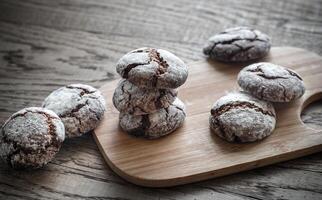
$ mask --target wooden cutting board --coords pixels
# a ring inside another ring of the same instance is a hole
[[[185,103],[187,110],[187,116],[183,126],[168,136],[155,140],[148,140],[131,136],[121,130],[118,124],[118,112],[112,104],[112,96],[118,80],[106,84],[100,89],[105,97],[107,104],[107,110],[100,126],[95,130],[94,137],[102,154],[110,167],[123,178],[135,184],[152,187],[166,187],[199,181],[255,168],[295,158],[317,152],[322,150],[322,130],[314,130],[304,125],[300,118],[301,110],[310,103],[322,97],[322,57],[302,49],[290,47],[274,47],[267,58],[260,61],[266,61],[285,66],[295,70],[302,76],[307,89],[305,95],[300,99],[291,103],[282,103],[274,104],[277,114],[277,127],[271,136],[259,142],[244,144],[236,144],[228,143],[211,133],[208,120],[211,106],[216,100],[230,91],[239,89],[236,81],[237,75],[241,68],[249,64],[228,64],[205,60],[189,64],[189,76],[187,82],[179,88],[179,98]]]

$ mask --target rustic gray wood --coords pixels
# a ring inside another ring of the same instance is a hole
[[[178,0],[151,1],[147,0],[138,1],[70,0],[27,0],[0,0],[0,124],[14,112],[25,107],[40,105],[42,101],[52,90],[70,83],[85,83],[97,87],[117,77],[114,66],[118,58],[129,50],[143,46],[152,46],[164,48],[174,52],[186,62],[196,61],[204,58],[201,49],[210,35],[225,28],[238,25],[248,25],[258,28],[272,37],[274,46],[294,46],[304,48],[322,55],[322,0],[259,1],[253,0],[200,1]],[[202,182],[164,189],[153,189],[136,186],[121,179],[107,167],[90,133],[81,137],[67,140],[55,160],[43,169],[32,171],[15,171],[0,163],[0,199],[180,199],[322,199],[322,153],[250,171]],[[320,100],[304,111],[302,115],[303,122],[314,128],[322,128],[322,101]]]

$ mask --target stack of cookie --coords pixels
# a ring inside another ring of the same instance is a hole
[[[186,80],[188,75],[188,71],[187,67],[183,61],[173,54],[165,50],[150,48],[141,48],[132,51],[123,56],[117,63],[116,70],[123,78],[119,83],[113,95],[113,105],[120,111],[119,122],[122,129],[132,135],[139,136],[151,139],[160,137],[169,134],[181,126],[185,118],[185,107],[182,101],[177,98],[177,88],[183,84]]]

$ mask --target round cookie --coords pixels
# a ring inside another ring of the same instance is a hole
[[[29,107],[21,110],[13,114],[3,125],[0,132],[0,157],[12,167],[15,168],[39,168],[43,166],[53,159],[56,153],[58,152],[65,137],[65,133],[64,126],[60,118],[53,112],[44,108],[34,107]]]
[[[230,142],[251,142],[255,141],[260,140],[270,135],[273,131],[275,127],[276,122],[275,111],[271,103],[263,101],[249,95],[249,94],[242,92],[234,92],[230,93],[216,101],[211,110],[211,115],[209,120],[212,131],[220,137]]]
[[[237,27],[235,28],[231,28],[224,31],[211,37],[208,41],[207,45],[203,49],[204,54],[212,58],[220,61],[229,62],[241,62],[248,61],[261,58],[265,56],[269,51],[271,46],[270,42],[270,38],[265,34],[257,30],[246,27]]]
[[[241,70],[238,76],[238,83],[241,88],[256,97],[265,100],[273,102],[288,102],[299,98],[303,95],[305,91],[305,87],[302,78],[295,72],[291,70],[284,67],[269,63],[261,62],[263,63],[256,63],[248,66]]]
[[[54,91],[45,99],[43,103],[43,107],[54,111],[62,120],[65,126],[66,132],[66,137],[70,138],[71,137],[79,136],[95,128],[103,117],[105,109],[105,103],[104,99],[101,94],[98,90],[90,86],[82,84],[72,84],[58,89]]]
[[[177,95],[177,90],[173,89],[154,89],[140,88],[136,86],[130,82],[123,78],[119,83],[114,93],[113,98],[113,103],[116,108],[121,112],[130,114],[135,115],[140,115],[153,113],[159,110],[159,109],[169,107],[170,105],[175,99]]]
[[[167,108],[160,109],[159,111],[151,114],[145,115],[132,115],[124,113],[120,113],[120,117],[119,122],[122,129],[130,134],[135,136],[144,137],[150,139],[155,139],[168,134],[174,131],[182,125],[186,116],[184,103],[176,97],[176,100]]]
[[[183,61],[173,54],[165,50],[160,49],[148,48],[144,47],[139,49],[134,50],[121,57],[116,66],[116,70],[123,78],[127,79],[132,83],[140,87],[147,88],[152,88],[165,89],[176,88],[182,85],[186,81],[188,74],[188,69]]]

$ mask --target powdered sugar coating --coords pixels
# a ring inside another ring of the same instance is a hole
[[[43,103],[43,107],[54,111],[62,120],[65,126],[66,132],[66,136],[70,138],[71,137],[79,136],[89,131],[94,129],[98,125],[104,114],[105,108],[105,101],[103,97],[100,92],[96,89],[90,86],[82,84],[73,84],[58,89],[54,91],[45,99]]]
[[[129,80],[132,83],[140,87],[145,88],[154,88],[163,89],[176,88],[183,84],[186,80],[188,75],[188,69],[183,61],[173,54],[165,50],[144,47],[132,51],[123,56],[118,62],[116,68],[117,72],[124,78]]]
[[[263,101],[249,95],[249,94],[242,92],[233,92],[222,97],[217,101],[216,101],[211,110],[211,114],[209,120],[211,128],[215,134],[224,139],[230,142],[251,142],[255,141],[260,140],[270,135],[273,131],[275,127],[276,121],[276,116],[274,108],[272,104],[268,102]]]
[[[177,91],[174,89],[154,89],[140,88],[136,86],[128,81],[124,79],[122,79],[115,90],[113,97],[113,103],[116,108],[121,112],[136,115],[140,115],[153,113],[159,110],[159,109],[169,107],[170,105],[175,99],[177,95]]]
[[[65,137],[65,131],[64,126],[60,118],[53,112],[45,108],[33,107],[29,107],[21,110],[12,115],[3,125],[0,132],[0,157],[11,166],[14,168],[38,168],[43,166],[53,159],[56,153],[58,152]]]
[[[250,65],[241,70],[238,76],[238,83],[242,89],[250,93],[256,97],[265,100],[273,102],[288,102],[299,98],[303,95],[305,91],[305,87],[302,78],[295,72],[287,68],[274,64],[265,62],[261,62]]]
[[[133,115],[122,113],[120,113],[120,125],[122,129],[130,134],[151,139],[155,139],[168,134],[174,131],[182,125],[184,121],[186,115],[185,111],[185,107],[182,101],[177,98],[168,108],[159,109],[159,111],[151,114],[145,115]]]
[[[251,28],[245,27],[237,27],[228,29],[211,37],[208,41],[207,45],[203,49],[204,54],[212,58],[222,61],[229,62],[233,62],[248,61],[261,58],[265,56],[269,51],[271,46],[270,42],[270,38],[265,34],[257,30]]]

